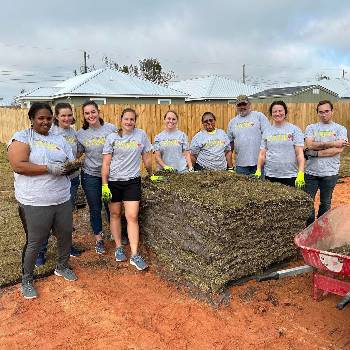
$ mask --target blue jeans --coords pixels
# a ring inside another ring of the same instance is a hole
[[[320,191],[320,204],[318,212],[317,217],[319,217],[329,210],[331,208],[332,194],[338,178],[338,175],[329,176],[321,177],[305,174],[305,191],[314,199],[319,188]],[[307,221],[307,225],[311,224],[315,219],[315,210],[313,209],[311,214]]]
[[[85,193],[90,212],[90,223],[94,234],[96,235],[102,233],[102,217],[101,213],[102,209],[102,199],[101,201],[102,193],[102,181],[101,177],[91,175],[87,174],[82,171],[81,174],[81,179],[82,187]],[[108,205],[105,201],[104,206],[106,210],[107,220],[109,221],[110,215]]]
[[[257,169],[257,168],[256,164],[255,166],[237,166],[235,167],[235,171],[237,174],[248,175],[254,175]]]

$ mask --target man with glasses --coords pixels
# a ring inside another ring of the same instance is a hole
[[[347,131],[345,127],[332,121],[333,113],[333,104],[327,100],[323,100],[318,103],[316,110],[319,118],[319,123],[308,125],[305,132],[306,152],[307,160],[305,172],[306,192],[314,199],[319,188],[320,191],[320,204],[317,217],[319,217],[331,208],[332,194],[337,181],[340,164],[340,154],[347,145],[348,147]],[[307,222],[309,226],[315,219],[315,212],[314,208]]]
[[[270,125],[268,119],[263,113],[251,110],[251,104],[247,96],[243,95],[237,96],[236,103],[237,115],[229,122],[227,132],[231,144],[231,148],[235,155],[235,169],[237,174],[251,175],[255,174],[257,167],[257,163],[263,131]]]

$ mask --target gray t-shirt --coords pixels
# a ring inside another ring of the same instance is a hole
[[[319,123],[308,125],[305,132],[305,138],[312,138],[316,142],[330,142],[338,140],[347,140],[347,129],[341,125],[333,122],[327,124],[319,122]],[[306,165],[305,173],[312,175],[321,177],[337,175],[339,173],[340,161],[340,154],[330,157],[313,157],[308,159]]]
[[[225,153],[230,150],[230,142],[227,135],[224,130],[220,129],[215,129],[215,133],[210,133],[204,130],[199,131],[193,138],[191,143],[190,150],[193,155],[197,156],[196,162],[202,167],[209,170],[226,170],[227,164]]]
[[[55,176],[50,174],[46,174],[30,176],[14,173],[14,178],[15,196],[18,202],[24,205],[39,206],[48,206],[60,204],[70,200],[70,179],[66,176]],[[61,162],[63,163],[69,160],[75,160],[71,149],[63,137],[59,135],[55,135],[50,132],[47,136],[39,134],[32,129],[26,129],[15,133],[8,143],[8,147],[15,140],[29,145],[30,151],[29,158],[29,162],[40,165],[46,165],[50,162],[56,163]]]
[[[297,176],[298,168],[295,150],[295,146],[304,146],[304,137],[302,131],[296,126],[290,123],[286,123],[279,127],[273,125],[266,129],[263,134],[260,149],[266,149],[266,156],[264,169],[266,176],[280,178],[291,178]]]
[[[181,172],[185,171],[187,167],[187,163],[185,158],[183,152],[189,150],[189,147],[187,135],[183,132],[179,130],[169,132],[165,130],[155,136],[153,148],[154,148],[154,151],[159,151],[161,155],[163,161],[166,165],[174,167],[177,171]],[[159,165],[157,169],[161,169]]]
[[[267,118],[262,112],[252,111],[245,117],[238,115],[231,120],[228,125],[227,133],[231,143],[234,142],[234,149],[236,157],[236,166],[255,166],[257,163],[262,134],[270,125],[270,124]]]
[[[76,159],[77,153],[77,142],[78,144],[77,137],[77,133],[72,127],[66,128],[62,128],[54,124],[53,124],[50,130],[53,134],[63,136],[71,148],[74,156]],[[72,179],[78,176],[80,171],[79,170],[69,176]]]
[[[152,151],[152,146],[146,134],[143,130],[135,128],[132,133],[121,136],[116,132],[109,135],[106,140],[103,150],[103,154],[112,154],[112,158],[110,166],[109,181],[126,181],[140,176],[140,166],[141,156],[143,153]]]
[[[105,142],[107,136],[116,131],[116,127],[114,125],[105,122],[104,125],[97,128],[80,129],[77,133],[78,145],[78,152],[85,152],[85,160],[83,165],[82,170],[89,175],[101,177],[102,157],[102,153]]]

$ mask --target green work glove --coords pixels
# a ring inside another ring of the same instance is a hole
[[[228,167],[227,170],[229,172],[234,173],[235,172],[233,167]]]
[[[261,178],[262,175],[261,170],[257,169],[254,175],[256,178]]]
[[[112,196],[111,192],[108,186],[108,184],[102,184],[102,200],[106,202],[109,202],[111,200]]]
[[[297,176],[295,182],[295,187],[299,189],[302,189],[305,185],[304,172],[300,171],[298,171]]]
[[[175,172],[175,171],[174,167],[166,165],[163,167],[164,172],[165,171],[170,172]]]
[[[150,181],[153,182],[160,182],[165,180],[166,179],[162,176],[152,175],[150,177]]]

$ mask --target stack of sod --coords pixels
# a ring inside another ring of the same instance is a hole
[[[350,148],[346,147],[342,153],[341,154],[341,162],[339,174],[340,177],[350,177]]]
[[[260,272],[271,265],[296,255],[297,250],[293,242],[294,235],[303,229],[312,206],[312,200],[302,191],[282,185],[225,172],[197,172],[195,173],[169,175],[165,182],[151,183],[145,181],[140,215],[141,231],[146,243],[156,255],[164,271],[168,271],[170,276],[206,295],[213,295],[223,293],[228,282]]]

